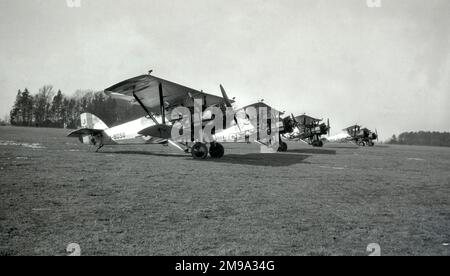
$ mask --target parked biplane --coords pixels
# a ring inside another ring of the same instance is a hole
[[[330,135],[330,119],[327,120],[327,124],[323,123],[323,119],[318,119],[305,115],[306,114],[295,117],[292,113],[291,117],[287,117],[283,119],[284,125],[286,126],[290,125],[292,127],[286,129],[291,131],[283,133],[283,138],[292,141],[302,141],[306,143],[315,147],[323,147],[324,143],[323,142],[322,135]]]
[[[342,130],[344,131],[340,133],[326,139],[330,142],[343,143],[353,143],[359,146],[373,146],[375,145],[374,141],[379,139],[378,131],[373,132],[367,128],[363,128],[362,126],[358,125],[354,125]]]
[[[224,148],[221,143],[244,143],[255,142],[270,147],[282,148],[285,143],[280,141],[278,130],[281,125],[280,113],[258,103],[239,109],[233,106],[234,101],[230,99],[221,85],[222,97],[209,94],[150,75],[150,73],[126,80],[104,90],[105,94],[117,99],[141,106],[148,116],[110,128],[97,117],[92,114],[85,113],[81,115],[81,128],[69,134],[69,137],[77,137],[83,143],[97,146],[97,151],[106,145],[155,144],[170,144],[181,150],[191,154],[195,159],[205,159],[209,155],[213,158],[221,158],[224,154]],[[211,137],[204,137],[203,132],[208,127],[211,131]]]
[[[374,132],[367,128],[363,128],[362,126],[358,125],[353,125],[343,130],[346,131],[349,136],[349,137],[345,139],[350,142],[352,142],[360,146],[374,146],[374,140],[378,141],[379,138],[377,129],[375,132]]]

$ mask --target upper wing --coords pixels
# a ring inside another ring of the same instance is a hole
[[[273,111],[275,115],[277,113],[281,114],[283,113],[275,109],[269,105],[263,102],[257,102],[240,108],[237,110],[245,110],[251,107],[252,107],[259,111],[260,108],[266,108],[268,112]]]
[[[319,119],[318,119],[305,115],[302,115],[295,117],[295,120],[302,125],[306,126],[316,124],[314,123],[319,123],[323,120]]]
[[[352,131],[356,129],[360,129],[362,127],[359,125],[355,125],[348,127],[342,130],[346,131],[350,131],[348,130]]]
[[[161,84],[163,95],[164,107],[168,110],[172,109],[178,106],[190,107],[194,107],[194,99],[203,99],[203,106],[211,106],[225,103],[224,102],[224,98],[209,94],[178,84],[150,75],[143,75],[126,80],[106,89],[105,88],[105,93],[114,97],[129,100],[133,103],[134,93],[141,101],[153,114],[161,114],[159,91],[159,87]]]

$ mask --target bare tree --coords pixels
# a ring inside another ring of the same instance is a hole
[[[38,125],[43,125],[49,120],[51,115],[50,112],[52,102],[54,95],[53,86],[49,85],[47,85],[42,87],[39,91],[39,92],[35,97],[35,105],[34,110],[35,116],[35,123]]]

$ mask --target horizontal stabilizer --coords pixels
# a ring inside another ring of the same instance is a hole
[[[97,135],[102,134],[103,131],[102,130],[94,129],[82,128],[84,129],[79,129],[70,133],[68,136],[69,137],[75,137],[77,138],[84,135],[90,135],[94,136]]]
[[[137,133],[145,136],[157,137],[165,139],[170,139],[172,135],[171,136],[172,127],[167,125],[159,124],[161,125],[157,125],[149,127]]]

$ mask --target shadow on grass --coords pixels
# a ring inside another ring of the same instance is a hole
[[[220,159],[208,159],[205,161],[211,161],[217,163],[225,163],[245,165],[276,167],[290,166],[296,164],[303,163],[311,155],[293,154],[271,153],[251,153],[249,154],[232,154],[226,155]]]
[[[98,153],[103,154],[113,154],[132,155],[142,155],[147,156],[166,157],[188,157],[188,158],[192,156],[189,154],[179,154],[160,152],[138,151],[101,151]]]
[[[305,162],[303,161],[309,157],[311,155],[295,154],[271,153],[266,154],[264,153],[235,154],[226,154],[223,158],[219,159],[214,159],[209,157],[204,160],[193,160],[190,154],[181,154],[165,153],[157,152],[159,153],[144,151],[106,151],[104,152],[100,152],[100,154],[112,154],[135,155],[140,155],[162,157],[173,157],[184,158],[187,160],[197,162],[205,162],[224,163],[246,165],[261,166],[278,167],[289,166]]]
[[[325,149],[321,148],[308,148],[306,149],[294,149],[288,150],[289,153],[293,153],[312,154],[319,154],[332,155],[336,155],[336,151],[334,150]]]
[[[385,145],[376,145],[371,147],[367,146],[347,145],[349,146],[341,145],[343,146],[332,145],[328,146],[327,144],[327,148],[334,149],[353,149],[370,148],[389,148],[389,146]]]
[[[361,147],[354,145],[328,145],[325,147],[332,149],[358,149]]]

